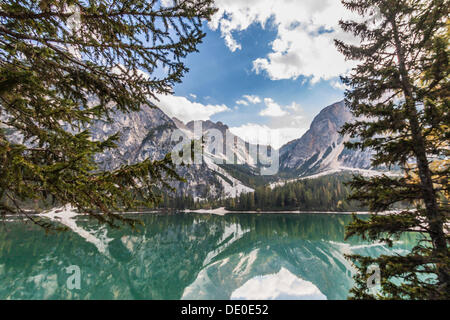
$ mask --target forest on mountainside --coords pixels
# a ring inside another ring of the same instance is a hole
[[[364,211],[368,208],[361,206],[357,201],[351,201],[347,199],[351,192],[350,188],[345,183],[351,180],[352,174],[348,173],[341,173],[320,177],[313,179],[303,179],[291,182],[272,188],[266,185],[256,187],[255,191],[250,193],[242,193],[237,197],[234,198],[230,197],[226,198],[222,197],[206,199],[195,199],[189,195],[175,196],[168,194],[162,195],[163,199],[158,208],[179,210],[190,209],[212,209],[220,207],[224,207],[228,210],[245,211],[281,211],[288,210],[311,211]]]

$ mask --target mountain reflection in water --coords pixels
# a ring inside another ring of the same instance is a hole
[[[416,243],[418,235],[411,235],[402,239],[391,248],[375,243],[366,243],[354,238],[344,242],[344,228],[351,220],[351,216],[326,214],[236,214],[221,216],[202,214],[148,214],[138,216],[146,224],[135,232],[125,226],[120,229],[109,229],[81,216],[77,216],[77,226],[87,231],[107,248],[101,253],[96,245],[72,231],[46,235],[42,229],[33,225],[10,221],[3,223],[0,230],[0,299],[221,299],[240,298],[345,299],[352,285],[352,266],[344,257],[344,253],[357,253],[374,256],[382,254],[404,254]],[[65,269],[72,265],[79,266],[81,271],[81,288],[69,290],[66,283],[69,276]]]

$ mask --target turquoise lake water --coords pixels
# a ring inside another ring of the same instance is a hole
[[[343,256],[347,253],[356,253],[374,256],[382,254],[403,254],[409,251],[417,240],[413,236],[400,240],[392,249],[377,243],[363,242],[357,239],[344,240],[344,227],[352,220],[350,215],[328,214],[234,214],[222,216],[203,214],[180,214],[149,214],[133,216],[143,221],[145,226],[134,232],[127,226],[117,229],[110,229],[82,216],[76,218],[77,230],[47,234],[39,227],[18,221],[5,221],[0,226],[0,299],[225,299],[236,298],[329,299],[346,299],[352,284],[352,266]],[[73,286],[74,282],[79,284],[79,289]],[[79,276],[75,281],[72,275]]]

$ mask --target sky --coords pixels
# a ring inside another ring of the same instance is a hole
[[[164,112],[185,122],[193,120],[205,120],[220,121],[228,125],[233,133],[253,143],[268,143],[277,148],[286,143],[301,136],[309,127],[312,119],[325,107],[344,98],[344,87],[338,77],[348,72],[353,66],[352,62],[346,61],[334,46],[333,39],[340,39],[350,42],[355,40],[341,30],[338,24],[339,19],[345,20],[355,18],[341,4],[339,0],[216,0],[218,11],[204,28],[207,35],[199,46],[199,52],[190,54],[184,62],[190,70],[185,76],[182,83],[175,85],[173,96],[160,96],[158,104]]]

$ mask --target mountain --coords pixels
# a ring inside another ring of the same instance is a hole
[[[363,169],[367,170],[371,168],[371,154],[369,151],[351,150],[345,148],[344,143],[350,139],[340,135],[339,131],[346,122],[351,122],[355,119],[350,111],[345,105],[344,101],[340,101],[325,108],[314,118],[308,131],[301,138],[291,141],[280,148],[280,170],[293,176],[309,176],[322,173],[345,170]]]
[[[184,123],[178,119],[171,118],[155,106],[143,106],[139,112],[127,113],[118,112],[112,115],[112,122],[95,121],[90,129],[94,140],[102,140],[119,131],[120,137],[117,149],[109,150],[95,158],[101,169],[110,170],[125,164],[132,164],[146,159],[159,160],[172,151],[178,142],[172,141],[172,135],[177,129],[183,135],[203,140],[204,151],[201,163],[187,166],[177,166],[178,172],[187,182],[174,182],[173,185],[179,194],[188,194],[196,198],[238,197],[241,193],[252,192],[256,186],[282,182],[285,179],[317,176],[345,170],[373,173],[370,162],[371,152],[346,149],[343,144],[349,139],[340,135],[339,131],[344,123],[349,122],[355,119],[349,110],[342,100],[325,108],[314,118],[308,131],[301,137],[286,144],[279,150],[273,150],[269,147],[253,145],[232,134],[226,124],[209,120]],[[263,176],[259,174],[264,167],[261,162],[262,156],[251,155],[252,151],[259,152],[268,148],[270,154],[279,153],[279,161],[280,169],[277,175]],[[215,141],[215,135],[221,136],[214,149],[206,147],[205,141]],[[22,138],[9,129],[8,136],[11,141],[18,141]],[[229,164],[229,151],[232,151],[233,164]],[[201,128],[201,132],[196,132],[196,128]],[[219,160],[224,160],[222,165]]]
[[[202,134],[206,139],[207,145],[210,139],[214,142],[209,144],[213,147],[216,134],[222,142],[221,146],[217,145],[220,148],[210,148],[213,150],[204,150],[212,159],[222,159],[224,163],[232,162],[233,165],[243,165],[251,169],[254,174],[259,174],[259,165],[258,160],[260,160],[257,153],[260,148],[271,148],[263,145],[259,146],[247,142],[235,135],[230,131],[228,126],[219,121],[217,122],[213,122],[209,120],[204,121],[191,121],[186,124],[185,128],[196,135],[196,139],[200,138],[199,134],[195,132],[196,126],[202,129]],[[252,149],[256,154],[250,154]],[[233,156],[229,157],[229,152]],[[219,143],[220,140],[216,142]]]
[[[178,142],[172,141],[172,135],[177,128],[185,137],[192,134],[191,125],[186,125],[178,119],[172,119],[156,107],[143,106],[139,112],[129,113],[116,112],[112,117],[113,122],[96,121],[90,129],[94,140],[101,140],[117,132],[121,133],[117,148],[97,156],[96,160],[102,169],[110,170],[125,164],[132,164],[146,159],[157,160],[164,158],[166,154],[170,153]],[[177,166],[177,172],[188,182],[174,182],[173,185],[179,194],[190,194],[195,198],[239,196],[240,192],[252,192],[253,189],[243,184],[232,176],[228,172],[217,165],[212,160],[214,156],[205,152],[201,163],[187,166]],[[205,122],[207,128],[212,129],[212,124]],[[221,126],[216,124],[215,128]]]
[[[340,136],[339,131],[344,123],[349,122],[355,119],[349,110],[342,100],[325,108],[314,118],[309,129],[303,136],[284,145],[279,151],[280,173],[274,176],[264,177],[259,176],[261,168],[260,157],[250,156],[251,150],[260,151],[259,147],[248,143],[230,132],[229,127],[221,122],[205,121],[193,121],[185,123],[175,118],[171,118],[158,108],[145,106],[138,112],[125,114],[121,113],[114,114],[112,123],[96,121],[91,129],[94,139],[102,139],[117,132],[121,134],[118,148],[104,153],[96,158],[102,169],[113,169],[124,164],[131,164],[149,158],[153,160],[162,159],[167,153],[172,152],[174,147],[178,142],[172,141],[172,135],[176,129],[185,137],[192,137],[203,140],[203,155],[201,163],[188,166],[177,166],[177,172],[187,180],[185,183],[173,183],[179,194],[189,194],[197,198],[236,197],[241,193],[252,192],[255,186],[269,183],[284,177],[294,178],[321,175],[346,170],[372,173],[370,161],[371,152],[346,149],[344,144],[349,138]],[[228,160],[227,155],[232,150],[234,164],[227,164]],[[206,141],[216,141],[216,147],[208,149]],[[223,160],[223,164],[218,164],[218,160]],[[222,140],[216,140],[217,134]]]

